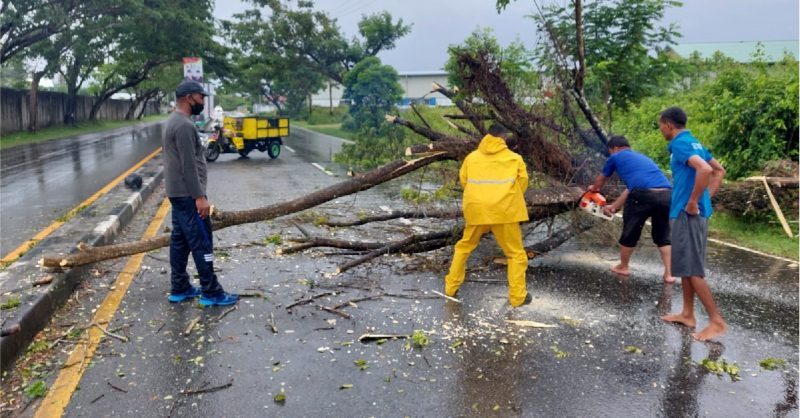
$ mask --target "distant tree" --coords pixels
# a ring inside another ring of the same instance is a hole
[[[302,111],[304,101],[324,86],[327,78],[341,85],[345,76],[355,64],[365,57],[373,56],[384,50],[394,48],[396,40],[408,33],[410,28],[400,20],[394,22],[389,13],[384,12],[363,17],[359,24],[359,38],[347,40],[336,23],[326,12],[315,10],[312,1],[285,2],[277,0],[251,0],[255,5],[269,8],[270,14],[265,16],[258,8],[235,15],[232,21],[222,22],[226,36],[239,51],[234,60],[237,64],[236,76],[226,87],[231,91],[233,86],[239,86],[244,94],[265,97],[282,112],[284,106],[289,114],[296,115]]]
[[[597,0],[586,2],[582,12],[583,32],[586,70],[585,89],[589,100],[606,108],[607,123],[612,123],[613,108],[624,110],[672,83],[676,80],[677,69],[667,50],[680,37],[675,24],[658,26],[668,8],[681,6],[680,2],[672,0]],[[557,67],[566,64],[553,59],[563,54],[568,63],[578,62],[575,17],[575,9],[571,6],[545,5],[532,17],[537,24],[540,32],[560,46],[561,51],[556,51],[551,43],[541,43],[536,51],[537,61],[541,67],[553,71]],[[513,0],[498,0],[496,4],[499,12]]]
[[[24,89],[28,87],[28,80],[27,82],[28,72],[25,67],[22,56],[16,56],[0,64],[0,74],[3,74],[0,78],[0,86],[8,88],[20,89]]]
[[[68,29],[75,29],[96,19],[123,13],[129,2],[122,0],[97,0],[67,1],[35,0],[7,0],[0,3],[0,63],[3,63],[32,46]]]
[[[532,55],[519,40],[513,42],[505,48],[500,45],[491,28],[476,28],[461,44],[448,46],[448,59],[444,67],[448,74],[448,82],[452,87],[464,86],[463,78],[468,75],[458,64],[458,56],[466,52],[475,54],[484,51],[499,63],[504,79],[509,85],[516,98],[521,99],[533,96],[538,88],[538,75],[532,61]]]
[[[254,4],[270,8],[271,15],[262,29],[262,35],[265,45],[277,51],[284,51],[285,55],[302,57],[321,73],[338,83],[343,83],[345,73],[365,57],[377,55],[381,51],[394,48],[396,41],[410,32],[410,26],[404,25],[401,18],[395,23],[387,11],[363,17],[358,26],[361,39],[355,38],[348,42],[339,28],[335,19],[331,18],[326,12],[315,10],[313,1],[298,0],[295,7],[289,6],[293,3],[279,0],[251,0]]]
[[[109,32],[116,35],[112,47],[108,49],[109,59],[94,73],[92,89],[95,99],[89,117],[90,121],[96,119],[99,110],[103,103],[116,93],[133,87],[149,79],[162,66],[180,61],[182,57],[195,56],[204,57],[204,66],[208,62],[211,68],[224,68],[223,49],[213,38],[215,29],[211,12],[213,5],[212,0],[147,0],[138,7],[131,7],[130,12],[116,27],[109,28]]]
[[[383,124],[384,115],[392,110],[402,96],[402,88],[398,82],[399,78],[397,71],[389,65],[382,65],[380,60],[376,57],[366,57],[354,66],[344,79],[345,90],[343,95],[344,99],[350,100],[349,121],[344,128],[355,131],[367,128],[377,128]]]

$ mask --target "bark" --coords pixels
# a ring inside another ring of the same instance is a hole
[[[458,232],[463,227],[452,230],[442,231],[419,235],[413,235],[400,241],[384,246],[369,253],[364,256],[346,263],[337,269],[337,274],[340,274],[350,269],[366,262],[379,256],[390,253],[397,253],[402,252],[403,248],[410,246],[410,245],[432,240],[441,240],[460,235]]]
[[[212,217],[214,231],[232,226],[268,220],[310,208],[331,200],[365,190],[390,180],[404,175],[434,162],[450,158],[447,154],[442,152],[409,161],[401,160],[395,161],[352,179],[345,181],[286,202],[279,203],[265,207],[249,210],[228,212],[218,211]],[[62,257],[45,256],[40,262],[45,267],[74,267],[148,251],[166,246],[168,246],[170,237],[167,233],[150,239],[93,248],[83,248],[83,251]]]
[[[38,92],[40,80],[46,74],[46,70],[32,73],[31,87],[28,93],[28,103],[29,123],[27,128],[29,132],[36,132],[38,128],[37,126],[38,112]]]
[[[460,140],[457,138],[448,136],[433,130],[428,127],[420,126],[397,116],[387,114],[384,119],[389,123],[397,124],[405,127],[420,135],[429,139],[432,141],[453,140]]]
[[[421,219],[429,218],[452,219],[460,217],[463,212],[459,209],[441,210],[419,211],[394,211],[388,214],[366,217],[353,221],[328,222],[321,224],[330,227],[348,227],[362,225],[369,223],[378,222],[402,218]]]

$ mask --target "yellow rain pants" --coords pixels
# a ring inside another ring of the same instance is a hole
[[[471,253],[478,245],[482,236],[487,232],[491,231],[508,260],[507,272],[509,291],[509,301],[512,306],[521,306],[527,294],[526,287],[526,271],[528,264],[528,259],[522,243],[521,231],[518,222],[511,223],[480,225],[466,225],[462,239],[455,245],[453,259],[449,272],[445,278],[445,293],[449,296],[454,296],[456,292],[464,281],[467,261]]]

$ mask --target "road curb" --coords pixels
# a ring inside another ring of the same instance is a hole
[[[45,272],[37,265],[43,254],[68,254],[78,252],[77,245],[82,242],[95,247],[112,243],[122,229],[129,224],[146,199],[153,193],[163,179],[163,168],[160,155],[135,171],[143,178],[142,188],[137,191],[128,190],[122,182],[105,195],[84,209],[78,214],[0,273],[0,299],[4,304],[12,297],[18,297],[21,304],[16,308],[2,311],[2,331],[11,334],[0,337],[0,371],[4,372],[10,369],[17,357],[22,354],[36,334],[46,326],[52,315],[70,296],[91,266],[78,267],[59,272]],[[48,284],[37,286],[36,281],[53,278]]]

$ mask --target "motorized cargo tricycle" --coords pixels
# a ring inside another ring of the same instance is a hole
[[[227,116],[223,120],[223,125],[216,128],[214,133],[209,136],[206,152],[206,159],[211,162],[215,161],[221,153],[238,153],[245,158],[252,150],[266,151],[271,158],[277,158],[280,154],[282,142],[282,138],[289,135],[289,118],[251,116],[237,117]]]

